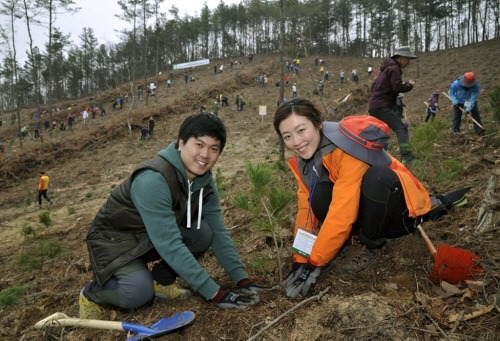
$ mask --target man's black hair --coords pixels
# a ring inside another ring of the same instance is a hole
[[[181,140],[185,142],[191,137],[195,137],[196,138],[204,136],[209,136],[219,141],[220,141],[220,152],[222,152],[226,143],[227,134],[226,133],[226,128],[222,121],[218,117],[211,113],[203,113],[190,116],[186,118],[180,127],[176,146],[178,147],[178,141]]]

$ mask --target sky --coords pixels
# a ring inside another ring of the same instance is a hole
[[[78,12],[59,15],[56,20],[55,25],[65,34],[71,33],[70,40],[75,44],[79,45],[80,43],[78,36],[82,34],[84,27],[89,27],[93,29],[95,36],[100,44],[117,43],[121,34],[117,32],[123,28],[130,29],[131,25],[114,16],[121,10],[116,0],[74,0],[77,7],[82,8]],[[179,10],[179,17],[184,17],[185,15],[198,16],[205,2],[211,11],[216,8],[221,0],[165,0],[161,7],[161,12],[169,15],[168,11],[174,4]],[[18,20],[15,27],[16,33],[16,47],[19,61],[25,58],[25,52],[29,47],[29,39],[26,30],[26,25],[24,21]],[[47,41],[48,29],[37,27],[32,34],[36,45],[45,50],[43,46]],[[8,25],[8,17],[4,16],[0,16],[0,24],[3,26]],[[223,0],[226,5],[240,3],[240,0]]]

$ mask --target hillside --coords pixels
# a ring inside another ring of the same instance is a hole
[[[226,147],[214,170],[221,182],[225,220],[249,273],[261,283],[271,285],[279,284],[276,256],[269,235],[255,228],[252,217],[229,204],[229,198],[239,189],[247,187],[244,162],[275,164],[279,157],[277,138],[272,127],[272,118],[278,97],[279,56],[256,56],[253,64],[244,60],[241,68],[229,68],[229,60],[211,62],[225,65],[223,73],[214,75],[212,65],[194,69],[196,81],[184,84],[184,70],[175,71],[171,89],[165,86],[165,72],[157,78],[158,88],[155,96],[138,102],[131,97],[122,110],[113,110],[111,104],[118,95],[131,91],[127,85],[94,96],[92,101],[104,104],[108,115],[78,123],[72,131],[42,130],[43,141],[26,139],[21,150],[15,136],[15,128],[4,113],[0,136],[7,148],[1,153],[0,184],[0,234],[3,246],[0,252],[0,291],[15,286],[26,286],[27,293],[16,306],[1,308],[0,340],[115,340],[125,338],[125,333],[78,328],[35,330],[32,325],[58,310],[72,317],[78,315],[78,292],[92,278],[84,239],[89,225],[114,185],[125,179],[136,164],[151,157],[175,139],[180,122],[204,104],[210,112],[215,97],[221,93],[229,98],[229,106],[220,108],[219,115],[225,122],[229,135]],[[499,39],[457,49],[421,54],[404,73],[404,79],[414,78],[416,86],[404,99],[411,124],[410,135],[423,123],[425,107],[422,102],[437,88],[446,91],[450,82],[465,71],[474,71],[483,89],[479,103],[487,133],[483,138],[473,135],[470,128],[458,135],[448,133],[445,142],[434,146],[439,157],[461,162],[461,177],[452,181],[438,181],[429,173],[414,169],[429,190],[441,193],[471,185],[467,206],[455,209],[440,220],[426,224],[425,229],[435,243],[468,250],[480,256],[485,267],[484,286],[478,293],[458,285],[459,292],[451,293],[426,279],[434,262],[418,233],[389,242],[376,267],[352,276],[338,275],[334,269],[325,271],[311,294],[315,295],[329,288],[327,294],[286,315],[274,326],[263,333],[264,340],[500,340],[500,250],[498,246],[498,221],[493,221],[494,229],[477,234],[478,215],[492,181],[494,198],[492,206],[498,218],[499,138],[487,102],[489,90],[500,83]],[[147,324],[184,310],[193,310],[197,317],[192,326],[160,340],[245,340],[301,301],[288,299],[281,289],[260,294],[261,302],[256,307],[239,311],[226,311],[206,302],[198,295],[185,300],[168,301],[157,299],[154,304],[133,314],[109,311],[107,319]],[[346,115],[366,113],[369,87],[372,81],[365,72],[369,65],[377,70],[381,60],[373,59],[319,57],[325,60],[330,76],[322,98],[311,93],[320,75],[313,57],[301,58],[302,68],[298,75],[291,75],[291,82],[297,83],[299,97],[311,99],[324,113],[326,119],[338,119]],[[33,247],[32,237],[22,235],[27,225],[36,228],[39,238],[61,241],[67,249],[64,255],[45,261],[43,270],[23,270],[16,262],[20,255]],[[51,178],[50,196],[55,204],[40,211],[36,202],[37,173],[42,168]],[[88,98],[58,103],[51,115],[53,120],[60,121],[66,116],[68,106],[77,111],[92,103]],[[207,254],[202,261],[214,279],[225,288],[231,288],[231,283],[211,256]],[[488,306],[496,296],[497,306],[483,315],[461,322],[449,322],[452,313],[467,315]],[[149,115],[155,116],[156,126],[152,139],[140,140],[140,129]],[[359,84],[338,81],[338,73],[342,68],[348,75],[355,65],[361,78]],[[451,105],[442,95],[438,119],[451,123]],[[234,111],[236,94],[242,95],[247,103],[243,112]],[[280,181],[294,190],[295,184],[290,173],[279,174]],[[48,211],[52,222],[51,227],[42,227],[39,214]],[[267,74],[269,81],[264,88],[255,83],[258,74]],[[34,110],[23,110],[23,125],[33,125],[29,117]],[[260,105],[267,105],[267,116],[258,116]],[[292,97],[289,84],[285,89],[285,97]],[[287,249],[291,244],[290,233],[285,239]],[[338,102],[348,94],[352,94],[344,104]],[[129,135],[127,116],[132,129]],[[295,213],[290,212],[290,224]],[[286,249],[282,257],[289,257]]]

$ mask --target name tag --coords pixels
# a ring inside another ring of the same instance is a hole
[[[310,254],[317,237],[317,236],[306,231],[300,229],[299,228],[295,237],[294,242],[292,246],[292,250],[295,252],[300,254],[308,258]]]

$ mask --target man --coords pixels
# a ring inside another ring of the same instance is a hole
[[[49,185],[49,176],[47,175],[45,171],[40,171],[39,173],[40,179],[39,177],[38,192],[38,200],[40,210],[42,207],[42,197],[44,197],[51,205],[51,199],[48,197],[47,193]]]
[[[155,121],[153,115],[150,115],[148,122],[149,134],[152,135],[154,130],[155,125]]]
[[[372,91],[369,102],[369,114],[385,122],[395,133],[398,141],[401,156],[403,164],[408,164],[412,162],[414,158],[409,146],[409,138],[408,127],[403,123],[402,119],[395,110],[396,102],[399,94],[408,92],[413,89],[414,81],[410,80],[407,82],[402,82],[402,70],[410,65],[410,60],[418,58],[407,45],[397,48],[389,60],[384,61],[380,69],[380,72],[372,86]]]
[[[482,124],[479,110],[477,102],[477,98],[480,92],[480,87],[473,72],[466,72],[453,82],[450,87],[448,94],[454,106],[454,112],[452,126],[452,131],[456,133],[460,132],[462,112],[465,112],[466,115],[471,115],[474,120],[474,132],[478,135],[483,135],[486,131],[476,123]]]
[[[102,318],[104,306],[129,311],[150,304],[155,296],[163,298],[184,298],[191,293],[175,284],[176,278],[180,277],[205,299],[223,308],[243,308],[260,301],[254,294],[264,289],[250,281],[223,221],[218,192],[211,171],[225,146],[226,131],[222,121],[212,114],[197,114],[187,118],[180,127],[177,141],[158,153],[156,158],[140,164],[128,179],[115,188],[106,202],[101,208],[90,227],[86,240],[95,277],[80,291],[80,318]],[[197,261],[210,248],[227,273],[244,293],[222,290]],[[147,264],[151,262],[155,262],[150,272]]]

